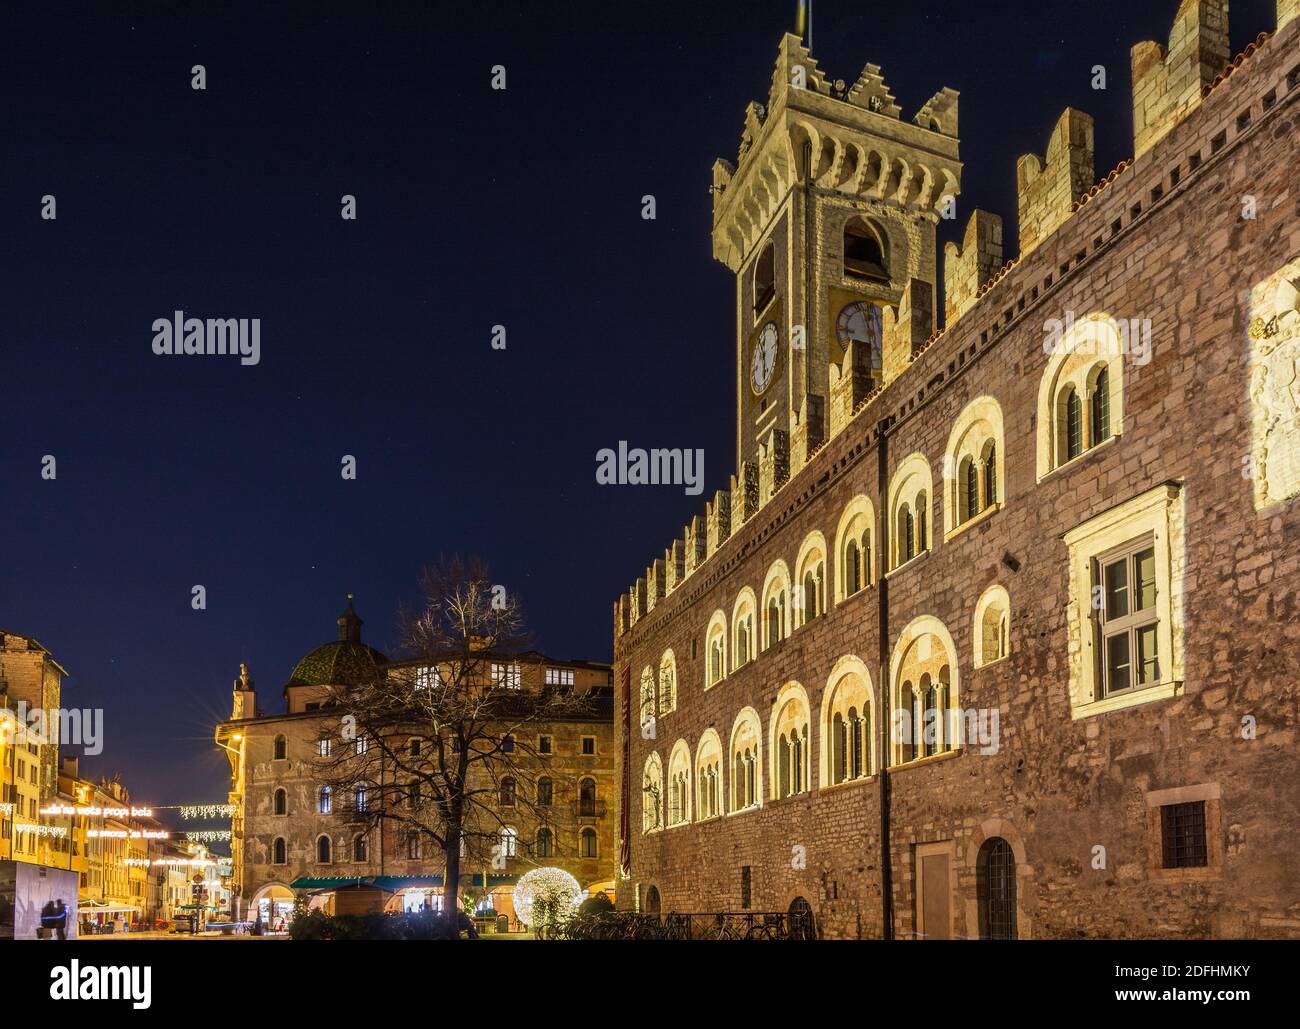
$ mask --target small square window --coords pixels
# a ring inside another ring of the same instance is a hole
[[[589,736],[583,736],[581,743],[581,753],[588,756],[596,754],[596,741],[595,737]]]
[[[538,749],[540,754],[548,754],[552,753],[552,737],[548,735],[543,735],[539,737],[539,744]]]
[[[1161,806],[1161,827],[1162,863],[1164,868],[1180,868],[1205,867],[1208,863],[1205,800]]]

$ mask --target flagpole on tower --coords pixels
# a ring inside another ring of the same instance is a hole
[[[806,47],[811,49],[812,43],[812,5],[811,0],[799,0],[797,11],[796,34],[803,39]]]

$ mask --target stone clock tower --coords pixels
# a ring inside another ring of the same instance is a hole
[[[833,433],[845,425],[860,402],[902,368],[934,328],[937,223],[941,217],[955,218],[960,181],[957,92],[944,88],[905,122],[876,65],[868,64],[853,85],[827,79],[799,37],[788,33],[782,40],[767,102],[748,105],[737,165],[718,159],[713,168],[713,253],[737,275],[737,475],[731,504],[760,505]]]

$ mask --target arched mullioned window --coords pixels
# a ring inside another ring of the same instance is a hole
[[[674,744],[669,763],[668,825],[684,825],[692,820],[691,802],[692,798],[692,777],[690,748],[686,741],[680,739]]]
[[[537,857],[548,858],[553,855],[553,835],[550,829],[546,827],[542,827],[537,830],[535,849]]]
[[[796,625],[801,626],[823,615],[826,609],[826,541],[820,532],[814,531],[804,538],[797,558],[795,575],[797,591],[792,597],[791,606]]]
[[[763,248],[754,265],[753,292],[754,301],[753,308],[756,316],[762,313],[775,296],[776,278],[775,255],[775,245],[770,240]]]
[[[703,733],[697,748],[695,763],[696,775],[696,793],[695,810],[697,821],[716,817],[722,813],[722,746],[717,731],[710,728]]]
[[[670,648],[661,657],[659,673],[659,689],[658,706],[660,716],[675,710],[677,694],[677,673],[674,653]]]
[[[849,502],[841,516],[836,534],[835,598],[837,603],[852,596],[873,583],[873,540],[874,510],[870,500],[864,495],[858,495]]]
[[[737,716],[732,729],[729,751],[730,755],[731,791],[729,810],[733,812],[743,811],[761,805],[762,789],[762,735],[761,722],[757,713],[752,707],[746,707]]]
[[[960,743],[961,721],[958,687],[956,650],[950,634],[941,621],[930,616],[921,616],[910,623],[899,636],[891,661],[893,721],[891,728],[892,763],[901,763],[953,750]]]
[[[275,790],[274,797],[274,815],[287,815],[287,792],[282,788]]]
[[[834,785],[868,777],[874,772],[874,698],[869,673],[864,662],[852,655],[847,655],[836,662],[823,693],[821,715],[821,783]]]
[[[643,774],[642,806],[643,816],[643,834],[658,831],[664,827],[662,815],[664,787],[662,763],[657,753],[652,752],[647,759]]]
[[[712,615],[706,634],[705,654],[706,658],[706,688],[714,685],[723,679],[727,673],[727,658],[726,649],[727,623],[725,614],[720,609]]]
[[[332,857],[332,847],[329,835],[321,835],[317,840],[316,849],[317,855],[317,861],[322,864],[326,864],[331,863]]]
[[[645,725],[654,721],[657,713],[656,686],[656,678],[654,672],[648,664],[643,670],[640,677],[640,725]]]
[[[875,227],[865,219],[854,216],[845,223],[843,238],[844,272],[847,277],[877,281],[889,281],[886,261],[885,250],[881,235]]]
[[[999,485],[1003,479],[1000,466],[1003,435],[1003,417],[999,403],[990,396],[981,396],[966,406],[958,416],[950,434],[945,455],[945,475],[949,477],[944,493],[944,528],[949,533],[1000,502]]]
[[[580,856],[583,858],[596,858],[598,855],[598,837],[595,829],[588,827],[581,829],[580,840]]]
[[[1010,606],[1006,589],[998,584],[987,589],[976,604],[973,628],[974,652],[974,666],[979,667],[990,664],[1008,655],[1009,651]]]
[[[914,453],[904,460],[894,474],[890,488],[890,523],[894,528],[894,537],[891,543],[890,566],[897,568],[928,550],[930,546],[930,500],[932,485],[930,466],[922,454]]]
[[[273,846],[272,863],[278,865],[282,865],[287,863],[287,851],[285,838],[277,837],[274,841]]]
[[[1040,383],[1037,434],[1038,479],[1122,432],[1124,342],[1117,323],[1103,313],[1095,313],[1072,323],[1051,345],[1049,358]]]
[[[553,802],[553,781],[548,777],[542,777],[537,780],[537,805],[542,807],[551,806]]]
[[[806,692],[800,684],[790,681],[779,691],[773,707],[769,745],[772,758],[772,776],[773,798],[779,799],[805,792],[810,788],[809,779],[810,763],[809,759],[810,723],[809,707]]]
[[[762,606],[762,649],[766,650],[786,637],[790,627],[789,607],[790,603],[790,576],[784,561],[777,561],[769,568],[764,582]]]
[[[273,749],[273,760],[283,760],[287,758],[287,738],[283,735],[277,735],[274,740]]]
[[[757,603],[752,589],[746,587],[740,591],[733,608],[732,623],[732,670],[738,669],[752,660],[756,652],[756,611]]]

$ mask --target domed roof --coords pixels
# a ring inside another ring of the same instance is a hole
[[[316,647],[302,658],[295,667],[286,686],[319,685],[358,685],[375,680],[380,673],[380,667],[388,662],[386,656],[377,650],[361,642],[360,633],[362,621],[353,608],[350,594],[347,609],[338,620],[339,638]]]

